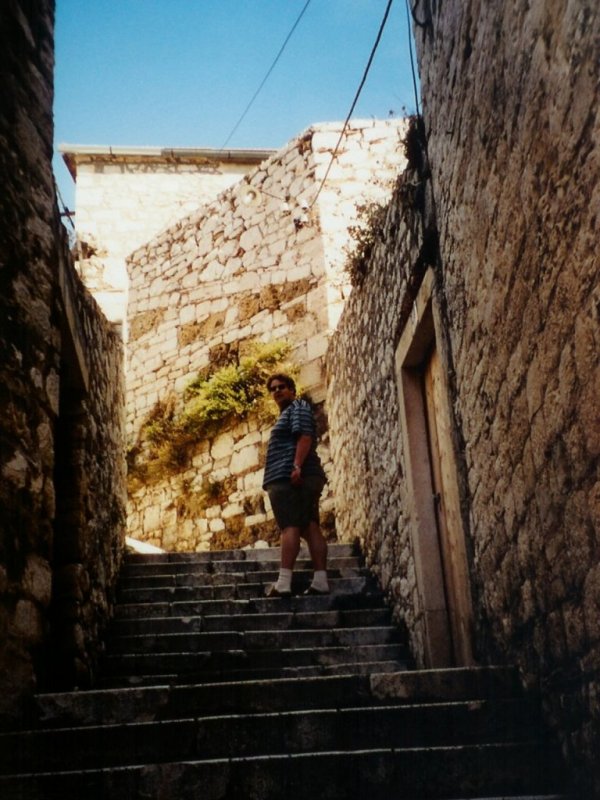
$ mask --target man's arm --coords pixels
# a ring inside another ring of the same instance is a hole
[[[307,434],[301,434],[298,438],[296,444],[296,448],[294,460],[294,466],[291,475],[291,481],[292,485],[297,485],[301,483],[301,468],[311,448],[313,439],[311,435]]]

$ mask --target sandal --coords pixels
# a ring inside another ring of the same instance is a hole
[[[330,589],[324,590],[320,590],[311,585],[302,593],[307,596],[322,596],[330,594]]]

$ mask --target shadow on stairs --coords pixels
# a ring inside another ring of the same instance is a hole
[[[197,554],[132,555],[127,558],[98,687],[91,691],[37,695],[30,729],[0,734],[0,796],[5,800],[95,799],[234,800],[359,800],[417,800],[483,798],[556,799],[561,797],[561,763],[556,748],[545,738],[536,702],[521,695],[515,670],[499,667],[419,671],[412,668],[405,638],[392,623],[381,592],[351,545],[330,545],[329,573],[332,592],[327,596],[301,596],[313,573],[304,553],[297,563],[293,598],[264,598],[264,588],[277,577],[279,549],[225,551]]]

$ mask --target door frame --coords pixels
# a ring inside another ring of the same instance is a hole
[[[410,533],[423,625],[423,666],[432,668],[473,665],[472,622],[472,606],[464,528],[462,519],[455,448],[449,437],[444,441],[445,472],[443,505],[453,511],[444,521],[456,556],[452,564],[444,564],[434,494],[432,451],[423,382],[423,368],[432,350],[442,343],[439,308],[434,296],[435,275],[430,268],[424,278],[396,350],[395,361],[403,447],[406,459],[406,479],[410,504]],[[442,431],[451,431],[453,418],[449,398],[448,386],[442,358],[442,368],[438,373],[440,384],[438,413],[443,417]],[[460,609],[460,619],[457,625],[455,607]],[[447,591],[454,592],[449,605]],[[453,570],[447,580],[445,570]]]

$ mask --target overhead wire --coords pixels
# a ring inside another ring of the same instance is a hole
[[[62,196],[57,183],[54,179],[54,183],[55,193],[57,198],[58,204],[62,210],[60,210],[60,216],[66,218],[71,226],[74,233],[76,232],[75,225],[72,219],[72,216],[74,212],[70,211],[68,207],[65,203]]]
[[[224,150],[227,145],[236,132],[242,122],[255,101],[272,72],[284,51],[296,28],[300,22],[307,9],[310,4],[311,0],[307,0],[305,4],[284,41],[280,49],[264,77],[225,141],[219,150]]]
[[[314,205],[327,179],[346,131],[352,114],[360,97],[389,16],[393,0],[388,0],[378,32],[359,85],[335,146],[327,169],[320,183],[316,193],[307,210],[310,211]],[[310,4],[311,0],[307,0],[263,79],[220,149],[223,151],[237,130],[258,96],[279,60],[294,32]],[[408,30],[409,48],[415,104],[417,115],[420,116],[420,110],[411,36],[410,18],[413,10],[409,8],[409,2],[406,0],[406,6],[408,21]]]
[[[410,60],[413,86],[415,101],[415,109],[418,117],[422,116],[421,115],[418,94],[417,84],[412,41],[411,32],[411,18],[415,19],[415,11],[410,9],[409,4],[409,0],[406,0],[407,24],[407,29],[409,48]]]
[[[389,14],[393,0],[388,1],[379,29],[360,83],[349,111],[347,115],[340,134],[334,149],[332,152],[330,161],[326,171],[320,183],[316,193],[309,206],[309,211],[313,207],[328,177],[343,138],[349,123],[350,118],[357,103],[365,83],[377,49],[379,45]]]

